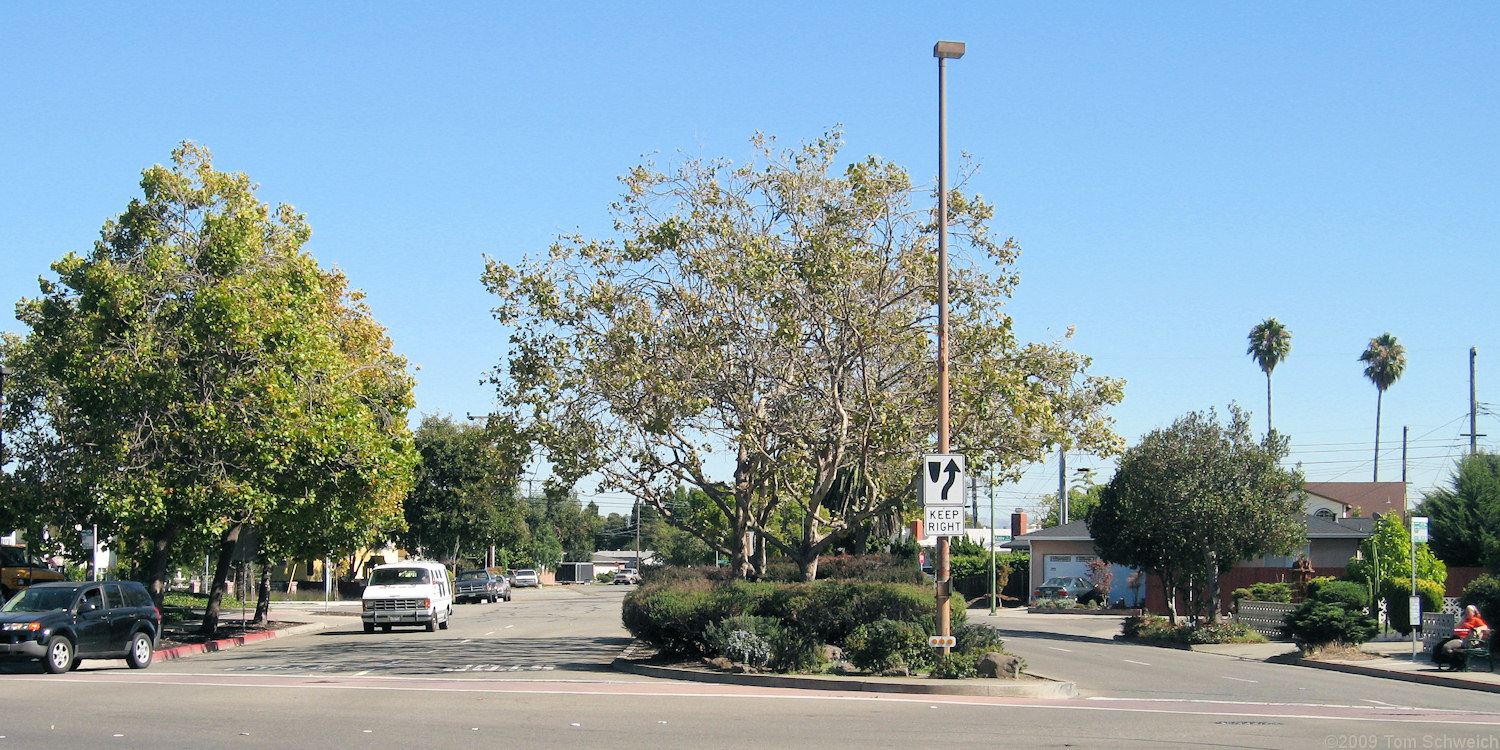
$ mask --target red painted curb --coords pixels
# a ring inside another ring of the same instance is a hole
[[[246,644],[278,637],[291,632],[294,628],[284,630],[266,631],[217,640],[202,644],[189,644],[162,650],[155,652],[155,659],[165,661],[183,658],[198,654],[216,652],[241,646]],[[305,627],[300,625],[296,627]]]

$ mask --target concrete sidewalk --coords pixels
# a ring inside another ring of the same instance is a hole
[[[1479,664],[1471,671],[1443,671],[1431,662],[1427,652],[1419,650],[1414,661],[1410,641],[1373,641],[1362,645],[1359,649],[1367,658],[1343,659],[1304,659],[1294,644],[1282,642],[1250,644],[1212,644],[1191,646],[1192,651],[1255,661],[1278,661],[1305,667],[1450,687],[1500,693],[1500,674],[1488,671],[1484,663]]]

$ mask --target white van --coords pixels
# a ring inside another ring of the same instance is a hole
[[[379,565],[372,570],[362,597],[362,616],[364,632],[372,633],[378,624],[384,631],[389,631],[393,625],[423,625],[430,632],[438,628],[447,629],[452,612],[452,584],[446,566],[436,562],[419,560],[409,560],[401,562]]]

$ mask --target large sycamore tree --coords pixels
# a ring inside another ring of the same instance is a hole
[[[1239,562],[1266,554],[1288,554],[1297,548],[1305,537],[1301,472],[1282,468],[1280,463],[1287,453],[1288,439],[1272,432],[1257,443],[1252,437],[1247,413],[1231,404],[1229,424],[1222,423],[1215,411],[1188,413],[1168,427],[1152,431],[1122,455],[1115,475],[1104,488],[1097,506],[1087,515],[1088,526],[1101,557],[1110,562],[1130,566],[1158,576],[1164,585],[1171,619],[1176,622],[1176,591],[1186,589],[1196,615],[1206,609],[1213,622],[1220,622],[1222,606],[1218,577]]]
[[[701,530],[706,545],[725,548],[737,573],[755,576],[772,550],[796,560],[805,579],[816,577],[816,557],[870,522],[895,518],[913,502],[916,459],[935,444],[936,229],[930,194],[915,188],[904,168],[872,156],[838,169],[840,134],[836,131],[798,147],[782,148],[759,134],[751,141],[758,155],[747,163],[687,158],[665,169],[649,161],[623,176],[624,196],[612,206],[615,233],[608,237],[561,236],[545,256],[510,265],[490,260],[483,280],[497,297],[496,317],[510,329],[510,351],[497,376],[502,404],[520,424],[536,430],[563,482],[596,470],[610,487],[655,505],[669,523],[678,521],[679,507],[669,501],[680,486],[701,491],[716,506],[727,528]],[[1014,243],[990,235],[991,206],[955,190],[950,199],[954,258],[951,291],[954,449],[1005,476],[1057,445],[1104,454],[1118,449],[1105,409],[1121,399],[1121,381],[1087,375],[1089,360],[1054,343],[1019,343],[1002,308],[1016,284]]]
[[[302,248],[311,233],[303,217],[286,204],[273,209],[257,199],[245,174],[217,172],[206,149],[186,142],[172,153],[172,164],[143,171],[143,195],[105,225],[91,253],[67,255],[52,266],[57,280],[41,280],[41,297],[20,303],[17,315],[31,330],[8,357],[27,383],[18,492],[48,499],[56,523],[98,524],[101,535],[144,546],[144,576],[158,599],[180,545],[212,544],[220,558],[204,628],[212,631],[235,543],[248,524],[258,527],[263,546],[279,555],[317,556],[359,545],[400,524],[400,507],[415,461],[405,417],[412,405],[412,381],[382,328],[340,272],[322,269]]]

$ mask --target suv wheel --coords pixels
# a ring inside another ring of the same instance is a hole
[[[154,651],[151,638],[145,633],[136,633],[132,638],[126,657],[127,665],[133,669],[143,669],[151,664]]]
[[[60,635],[54,635],[46,642],[46,650],[43,660],[46,670],[53,674],[62,674],[68,672],[76,663],[73,644],[67,637]]]

